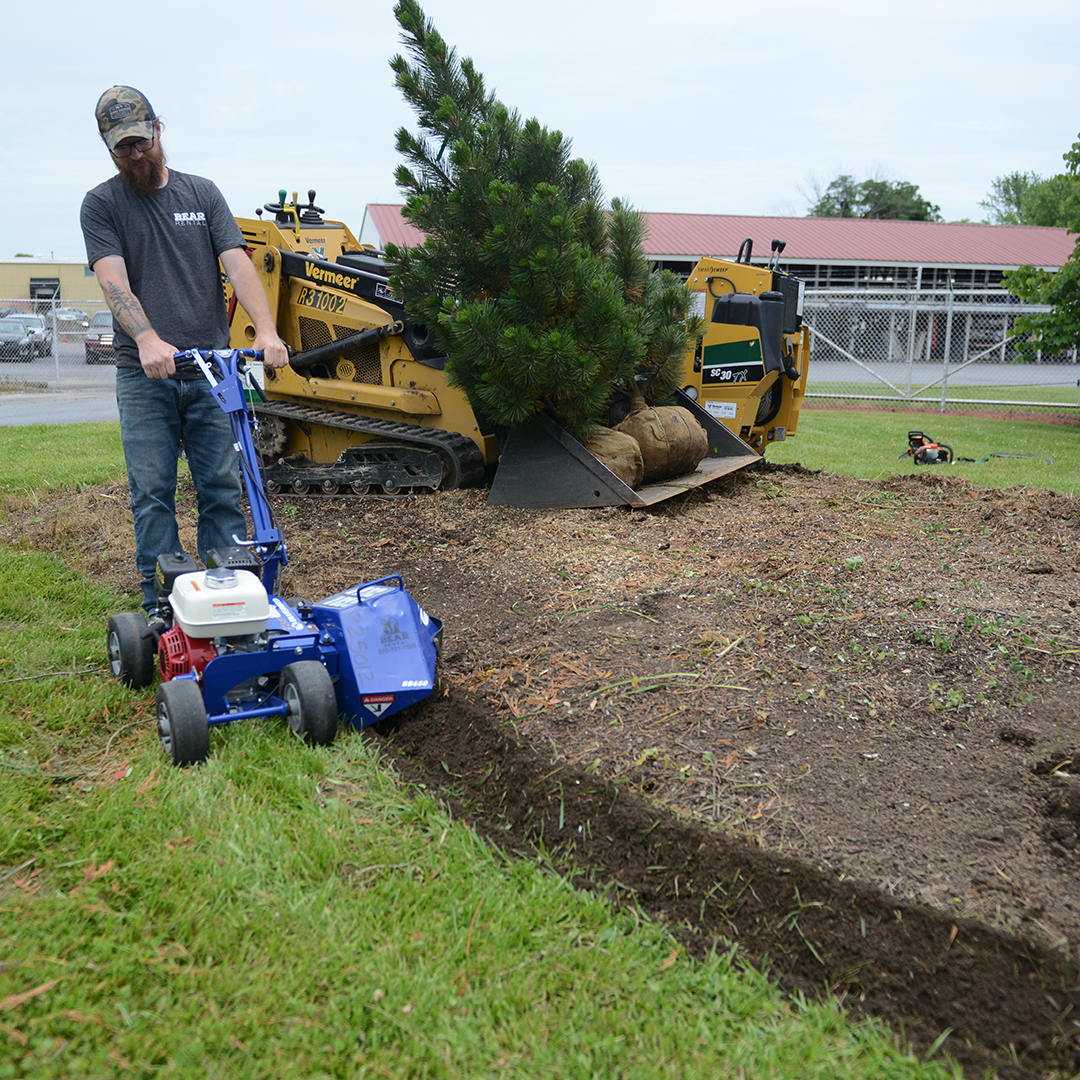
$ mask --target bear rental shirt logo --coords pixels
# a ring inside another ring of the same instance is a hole
[[[179,227],[192,225],[199,226],[206,226],[206,216],[204,212],[199,211],[197,212],[174,212],[174,225]]]

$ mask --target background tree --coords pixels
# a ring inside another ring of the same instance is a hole
[[[415,0],[400,0],[394,9],[410,59],[398,54],[391,61],[397,84],[418,116],[419,133],[399,129],[396,147],[406,160],[394,176],[405,197],[404,217],[427,235],[423,245],[409,250],[387,244],[392,283],[413,318],[432,326],[448,358],[447,375],[495,424],[518,426],[539,410],[550,409],[570,432],[582,439],[605,418],[612,394],[642,392],[651,403],[669,396],[677,380],[681,355],[700,327],[687,321],[691,293],[673,275],[650,274],[642,249],[642,219],[630,206],[615,202],[607,212],[595,165],[571,157],[569,140],[508,108],[486,90],[480,73],[443,40]]]
[[[1069,222],[1067,204],[1070,197],[1080,191],[1080,177],[1066,173],[1044,178],[1032,172],[1017,172],[994,179],[989,197],[978,204],[988,211],[988,223],[1056,227],[1067,227]]]
[[[1080,347],[1080,240],[1069,259],[1058,271],[1052,272],[1031,266],[1020,267],[1017,271],[1004,275],[1004,283],[1009,292],[1024,301],[1051,305],[1051,311],[1031,313],[1017,318],[1015,326],[1016,333],[1030,335],[1029,340],[1020,343],[1020,349],[1029,353],[1037,349],[1051,353]],[[1065,174],[1072,186],[1063,200],[1061,222],[1071,235],[1080,233],[1080,151],[1079,140],[1063,156],[1067,166]]]
[[[823,188],[814,183],[812,197],[816,200],[806,213],[810,217],[834,217],[941,221],[940,208],[923,198],[917,185],[905,182],[895,182],[879,177],[871,177],[857,183],[851,174],[841,174]]]

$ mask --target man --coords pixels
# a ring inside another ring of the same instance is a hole
[[[136,558],[146,612],[156,607],[154,576],[158,554],[181,550],[175,511],[178,457],[182,443],[196,489],[198,514],[197,547],[205,565],[207,550],[246,538],[248,525],[240,508],[240,472],[229,420],[212,397],[210,386],[198,369],[177,371],[173,353],[192,348],[227,349],[230,334],[218,260],[257,332],[251,347],[264,351],[264,364],[275,369],[288,363],[287,351],[277,334],[266,297],[246,250],[243,236],[217,187],[211,181],[169,168],[161,145],[161,123],[144,94],[128,86],[114,86],[101,95],[96,108],[97,127],[119,174],[86,193],[80,212],[88,259],[113,317],[117,370],[116,391],[135,528]]]

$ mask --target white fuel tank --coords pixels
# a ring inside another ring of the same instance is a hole
[[[177,577],[169,597],[175,623],[191,638],[214,638],[256,634],[265,632],[269,615],[269,601],[265,588],[259,578],[249,570],[221,567],[210,570],[184,574]]]

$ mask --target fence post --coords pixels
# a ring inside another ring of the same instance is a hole
[[[56,298],[54,294],[51,306],[50,314],[52,326],[52,354],[54,362],[57,390],[61,390],[60,354],[58,338],[58,325],[56,317]]]
[[[942,362],[942,387],[940,409],[941,414],[945,413],[947,398],[947,387],[948,371],[951,349],[951,336],[953,313],[953,304],[954,300],[950,279],[946,302],[946,328],[944,348]]]
[[[908,362],[906,395],[909,399],[912,395],[916,321],[918,306],[918,293],[912,290],[911,297],[911,309],[909,316],[907,355]]]

